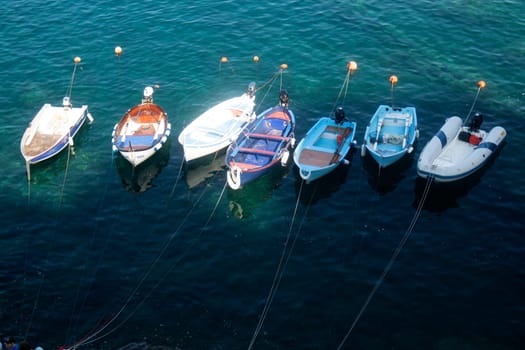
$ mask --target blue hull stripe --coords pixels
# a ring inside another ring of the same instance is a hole
[[[484,148],[488,149],[493,152],[497,149],[498,145],[492,142],[484,142],[480,144],[475,148]]]
[[[86,111],[79,120],[72,128],[69,134],[64,136],[55,146],[41,154],[34,157],[28,162],[31,164],[35,164],[42,161],[46,160],[56,155],[62,151],[69,143],[69,135],[72,139],[75,136],[85,121],[87,117],[87,113]]]
[[[447,139],[446,136],[444,132],[440,130],[435,136],[440,140],[443,149],[447,143]]]

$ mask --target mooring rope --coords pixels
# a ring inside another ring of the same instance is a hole
[[[168,201],[169,202],[172,198],[175,191],[175,189],[181,177],[182,172],[184,164],[184,158],[182,158],[178,173],[176,177],[176,179],[169,196]]]
[[[297,200],[295,206],[294,211],[282,253],[268,294],[266,300],[264,307],[253,335],[248,347],[249,350],[253,347],[256,339],[259,334],[268,313],[270,307],[272,303],[288,262],[291,255],[299,233],[299,230],[298,230],[289,250],[288,248],[290,241],[292,230],[295,220],[302,192],[304,180],[302,180],[301,183]]]
[[[71,312],[69,323],[66,333],[66,342],[69,337],[69,334],[77,327],[78,319],[74,321],[74,315],[76,314],[80,315],[87,301],[88,296],[95,279],[94,277],[96,274],[100,265],[104,254],[115,224],[113,220],[113,224],[108,231],[106,239],[103,247],[99,247],[95,250],[98,252],[98,258],[92,273],[92,278],[87,277],[86,279],[91,281],[87,287],[88,288],[82,288],[82,284],[79,280],[77,291]],[[105,181],[105,186],[96,209],[95,217],[97,217],[103,207],[107,194],[110,183],[110,181]],[[87,248],[87,251],[91,251],[95,241],[95,234],[97,233],[99,226],[99,220],[94,220],[95,224],[92,231],[90,242]],[[112,155],[110,164],[104,178],[108,179],[111,177],[108,175],[114,171],[115,159]],[[79,302],[81,291],[84,291],[85,293],[82,303]],[[85,261],[82,266],[87,266],[89,258],[86,254]],[[119,202],[118,211],[123,203]],[[78,303],[80,306],[79,309],[80,310],[76,311]]]
[[[197,200],[192,205],[175,231],[171,234],[161,250],[145,272],[136,286],[129,295],[128,297],[117,313],[106,322],[98,329],[72,345],[64,348],[64,350],[74,349],[78,347],[90,344],[106,337],[122,326],[138,309],[145,301],[151,293],[160,283],[159,281],[126,318],[111,329],[102,334],[107,328],[117,320],[128,306],[133,298],[137,293],[151,273],[153,269],[157,264],[181,229],[188,219],[206,192],[207,188],[205,186]]]
[[[360,319],[370,302],[384,280],[408,239],[413,230],[422,210],[430,189],[433,177],[428,177],[422,196],[418,204],[418,206],[409,226],[398,245],[373,288],[369,294],[349,329],[343,338],[337,349],[340,350],[343,346]]]
[[[343,96],[342,103],[343,107],[345,104],[345,102],[349,84],[353,71],[349,70],[348,71],[344,80],[337,97],[331,111],[331,113],[335,113],[334,112],[338,103],[341,98],[341,96]],[[343,93],[344,90],[344,95]]]
[[[61,207],[62,202],[63,198],[64,190],[67,178],[69,168],[71,152],[71,144],[69,144],[68,147],[68,152],[67,157],[65,170],[60,193],[59,198],[58,209],[62,208]],[[71,142],[70,138],[72,137],[69,134],[68,138],[69,136],[68,142]]]

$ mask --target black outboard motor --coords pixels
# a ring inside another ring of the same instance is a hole
[[[483,119],[482,115],[479,113],[475,113],[469,125],[469,127],[470,131],[474,132],[478,131],[481,126]]]
[[[283,89],[283,90],[280,91],[279,96],[280,103],[282,107],[286,107],[287,109],[288,105],[289,97],[287,91]]]
[[[249,97],[253,97],[255,93],[255,87],[256,83],[254,82],[250,82],[249,86],[248,87],[247,93]]]
[[[344,111],[342,107],[338,107],[335,112],[335,120],[337,124],[341,124],[344,120],[345,119],[345,115]]]

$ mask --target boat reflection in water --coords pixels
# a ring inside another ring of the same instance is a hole
[[[228,205],[231,212],[236,219],[246,219],[253,215],[253,212],[263,203],[271,198],[275,189],[281,186],[282,181],[289,169],[288,167],[278,167],[259,178],[245,185],[241,189],[233,190],[228,186],[227,191]]]
[[[432,182],[425,197],[423,198],[427,184],[429,180],[418,176],[415,181],[414,187],[415,197],[412,205],[415,209],[421,204],[420,202],[424,199],[423,209],[433,212],[443,212],[451,208],[456,208],[460,207],[459,203],[459,199],[467,196],[472,189],[478,185],[486,171],[492,166],[499,154],[506,144],[505,140],[491,156],[491,157],[479,170],[465,178],[452,182],[444,183]]]
[[[144,192],[155,185],[153,183],[154,178],[158,176],[163,168],[167,165],[169,159],[170,145],[171,143],[168,138],[168,144],[163,147],[151,157],[142,163],[135,167],[121,155],[115,155],[115,162],[117,170],[121,178],[124,188],[131,192]]]
[[[185,180],[189,190],[199,185],[212,177],[218,173],[223,171],[226,167],[224,158],[225,154],[225,150],[221,150],[223,151],[198,159],[189,163],[187,162],[184,163],[184,170]]]
[[[352,166],[352,159],[355,152],[352,147],[345,158],[348,162],[348,164],[341,164],[328,174],[307,184],[306,181],[301,178],[298,167],[294,167],[294,172],[296,177],[295,188],[297,197],[300,193],[300,202],[305,205],[312,205],[323,199],[328,198],[340,188],[346,181],[349,170]],[[303,182],[302,189],[301,188],[301,182]]]
[[[404,156],[395,163],[386,167],[380,167],[370,154],[366,153],[366,155],[362,158],[363,166],[368,175],[368,182],[371,187],[380,194],[385,194],[394,190],[401,181],[407,177],[407,173],[411,168],[414,162],[414,158],[413,153]]]

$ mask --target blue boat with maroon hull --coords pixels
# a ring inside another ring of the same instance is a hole
[[[295,121],[295,117],[292,111],[288,109],[288,93],[283,89],[280,93],[280,103],[274,107],[268,109],[261,114],[245,128],[236,141],[233,142],[228,148],[225,161],[228,168],[227,175],[227,181],[230,187],[235,190],[267,173],[271,170],[279,166],[287,166],[291,151],[295,143],[294,135]]]

